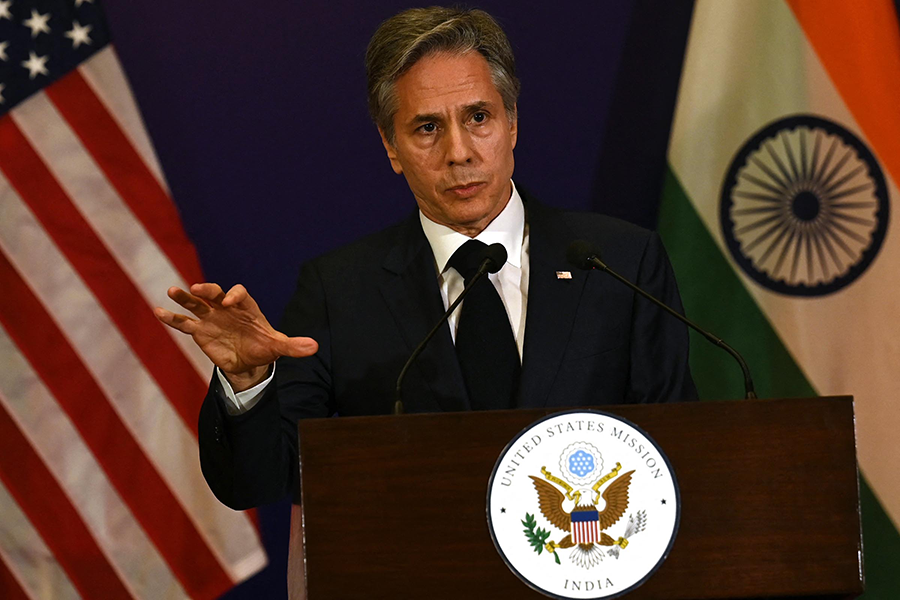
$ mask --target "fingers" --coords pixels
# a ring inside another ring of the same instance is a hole
[[[222,289],[218,284],[212,283],[199,283],[197,284],[193,284],[190,288],[190,292],[199,298],[214,304],[221,304],[222,300],[224,299],[225,295]]]
[[[234,306],[251,309],[256,308],[256,304],[243,285],[234,285],[226,295],[220,286],[214,283],[199,283],[190,286],[190,293],[175,287],[169,288],[168,293],[170,298],[197,316],[202,317],[211,310],[210,305],[220,305],[226,308]]]
[[[196,320],[184,315],[174,313],[160,307],[155,307],[154,314],[158,320],[170,327],[187,334],[192,334],[197,330],[198,324]]]
[[[173,287],[168,290],[167,295],[174,301],[187,310],[191,311],[195,316],[202,317],[210,312],[210,307],[205,301],[177,287]]]
[[[314,355],[318,350],[318,344],[314,339],[306,337],[293,337],[284,339],[281,345],[280,354],[283,355],[298,358]]]
[[[222,302],[223,307],[229,307],[239,305],[249,299],[252,300],[248,292],[244,286],[240,284],[237,284],[230,289],[223,299]]]

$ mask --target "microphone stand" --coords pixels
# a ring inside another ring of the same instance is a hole
[[[757,398],[748,365],[744,359],[739,353],[720,338],[706,331],[690,320],[628,280],[617,272],[611,269],[595,254],[584,259],[595,268],[607,273],[643,297],[647,299],[696,331],[708,340],[728,353],[737,361],[743,373],[745,392],[745,399],[753,399]]]
[[[395,399],[393,411],[393,415],[400,415],[404,413],[401,389],[403,381],[407,372],[415,360],[421,353],[427,344],[459,305],[472,287],[486,274],[489,272],[491,266],[494,262],[493,257],[487,257],[482,262],[475,274],[456,299],[450,306],[443,316],[430,331],[423,340],[416,348],[405,364],[398,377],[395,390]]]

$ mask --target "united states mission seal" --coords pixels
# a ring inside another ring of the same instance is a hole
[[[610,414],[597,411],[575,411],[555,414],[538,421],[519,433],[499,456],[488,484],[487,520],[495,546],[508,567],[529,586],[550,597],[564,599],[615,598],[638,587],[651,576],[667,557],[677,532],[680,515],[680,498],[675,474],[660,447],[636,425]]]

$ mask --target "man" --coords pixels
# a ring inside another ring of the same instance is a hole
[[[687,334],[684,327],[603,274],[568,271],[564,249],[575,238],[595,241],[611,266],[669,304],[681,307],[673,276],[657,235],[600,215],[570,215],[542,206],[512,182],[517,131],[516,101],[519,89],[511,47],[500,27],[485,12],[433,8],[408,10],[386,21],[373,36],[367,54],[369,105],[393,170],[406,178],[419,209],[409,220],[308,263],[302,268],[298,288],[285,313],[282,333],[272,328],[242,285],[225,293],[215,284],[196,284],[187,292],[173,287],[168,294],[195,317],[156,310],[159,320],[190,335],[218,367],[200,414],[201,463],[208,483],[221,502],[238,509],[276,500],[296,485],[297,418],[390,413],[396,379],[406,359],[465,285],[470,239],[503,244],[508,256],[500,272],[479,284],[412,367],[402,389],[407,413],[497,408],[588,405],[681,400],[697,396],[687,365]]]

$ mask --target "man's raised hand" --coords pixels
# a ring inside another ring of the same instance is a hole
[[[247,389],[263,380],[270,364],[280,356],[303,357],[315,354],[318,349],[317,341],[306,337],[289,337],[275,330],[261,312],[256,302],[241,284],[233,287],[225,294],[219,285],[212,283],[200,283],[190,286],[190,293],[174,286],[168,290],[168,296],[195,317],[179,314],[157,307],[154,311],[157,318],[166,325],[192,336],[199,347],[227,377],[236,391]]]

